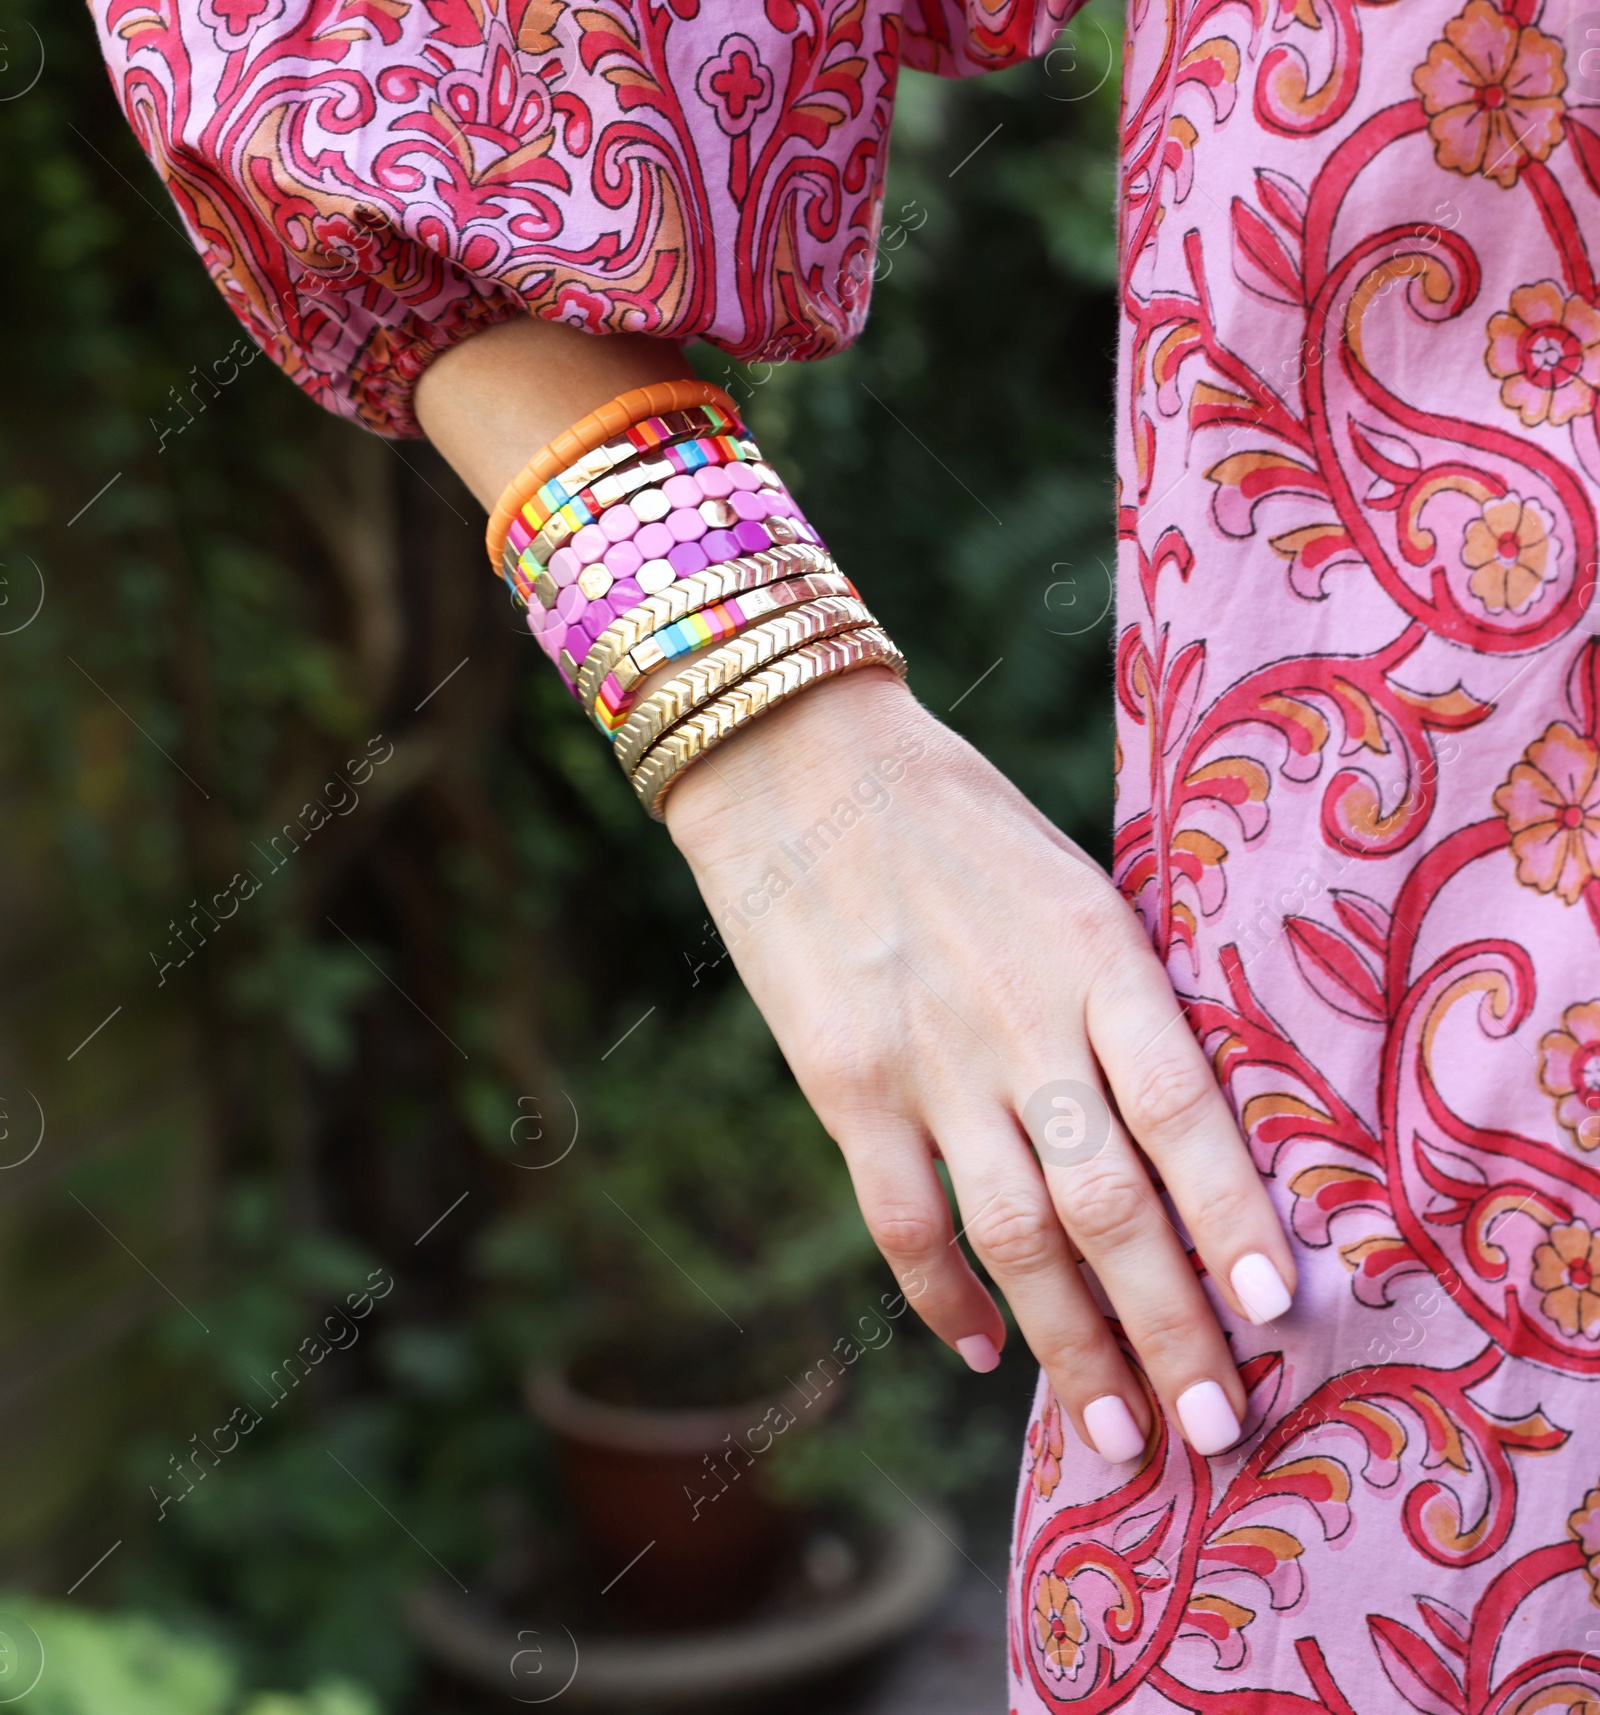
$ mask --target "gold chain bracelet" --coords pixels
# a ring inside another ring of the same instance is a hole
[[[615,747],[618,763],[630,774],[643,754],[667,730],[750,673],[805,643],[874,623],[872,614],[859,599],[834,596],[809,601],[776,618],[765,620],[682,669],[635,708],[617,733]]]
[[[579,699],[592,716],[596,694],[607,675],[638,643],[699,609],[783,578],[813,572],[837,572],[839,568],[827,551],[807,544],[793,544],[742,557],[687,577],[646,600],[615,621],[596,640],[581,666],[577,683]]]
[[[881,628],[872,625],[804,645],[731,686],[714,701],[670,730],[647,752],[628,778],[650,817],[662,822],[664,797],[681,773],[692,763],[749,723],[819,680],[873,665],[885,665],[903,678],[907,670],[905,658]]]

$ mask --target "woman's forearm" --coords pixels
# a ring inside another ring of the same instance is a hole
[[[442,353],[419,378],[414,407],[425,433],[487,509],[540,447],[605,402],[632,389],[693,374],[676,343],[637,335],[595,336],[563,324],[528,316],[497,324]]]

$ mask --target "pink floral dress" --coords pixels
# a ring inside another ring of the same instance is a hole
[[[1600,1706],[1600,647],[1595,599],[1600,391],[1600,0],[1132,0],[1123,95],[1117,878],[1161,951],[1299,1248],[1301,1292],[1283,1322],[1261,1330],[1224,1316],[1251,1393],[1244,1440],[1207,1460],[1165,1431],[1139,1470],[1111,1470],[1080,1446],[1040,1389],[1016,1515],[1010,1632],[1011,1709],[1229,1715],[1595,1715]],[[695,0],[92,0],[115,85],[219,285],[253,335],[314,398],[385,433],[415,433],[409,385],[436,352],[485,323],[530,311],[593,329],[708,336],[739,354],[825,355],[864,319],[898,65],[960,75],[1045,52],[1071,0],[780,0],[705,9]]]

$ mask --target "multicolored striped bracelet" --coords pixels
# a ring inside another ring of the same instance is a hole
[[[508,528],[500,567],[510,583],[510,566],[521,563],[529,576],[587,525],[597,523],[607,510],[640,488],[709,467],[743,464],[755,466],[758,478],[776,484],[777,477],[763,461],[753,441],[732,436],[700,438],[662,448],[617,472],[612,485],[599,484],[584,490],[535,529],[525,512],[514,515]]]
[[[861,601],[852,597],[827,597],[799,605],[734,637],[683,669],[638,704],[615,735],[614,746],[618,762],[630,774],[645,751],[667,731],[729,687],[771,661],[817,639],[871,625],[874,617]]]
[[[570,502],[645,455],[681,442],[743,435],[743,425],[735,414],[710,406],[701,406],[648,419],[589,453],[541,486],[524,504],[519,515],[537,527]]]
[[[630,427],[658,416],[694,407],[715,406],[738,420],[737,408],[727,393],[713,385],[689,378],[630,390],[589,414],[535,453],[523,470],[508,484],[490,515],[485,538],[491,569],[500,570],[509,524],[531,495],[547,482],[608,441],[624,436]]]
[[[858,591],[842,573],[826,573],[780,581],[699,609],[659,631],[636,646],[602,681],[590,711],[598,727],[613,736],[629,717],[640,681],[652,672],[703,647],[746,632],[761,619],[824,597],[857,597]]]
[[[840,572],[826,549],[808,544],[793,544],[742,557],[689,576],[654,595],[613,622],[595,641],[579,672],[578,699],[592,715],[601,682],[635,647],[694,611],[780,580],[807,575]]]
[[[763,508],[734,500],[734,496],[785,491],[778,474],[756,452],[753,442],[708,442],[704,457],[694,461],[685,456],[689,448],[671,448],[672,460],[651,460],[645,480],[628,496],[619,495],[575,529],[563,513],[532,538],[512,520],[500,573],[518,594],[537,581],[541,569],[554,563],[558,571],[569,550],[581,565],[603,550],[605,543],[626,540],[643,523],[660,520],[676,506],[698,506],[703,499],[726,499],[740,518],[764,518]]]
[[[660,448],[578,492],[556,509],[534,533],[533,520],[526,510],[511,522],[506,548],[520,557],[531,549],[536,563],[546,563],[550,555],[586,524],[596,523],[607,511],[647,487],[703,468],[761,461],[755,442],[733,436],[703,437]]]

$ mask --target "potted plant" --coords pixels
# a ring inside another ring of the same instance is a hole
[[[643,1029],[630,1065],[571,1090],[580,1139],[488,1236],[480,1260],[500,1282],[509,1338],[525,1352],[525,1396],[536,1419],[550,1431],[572,1522],[602,1584],[639,1557],[642,1576],[621,1578],[616,1589],[632,1622],[681,1626],[727,1621],[759,1607],[783,1573],[785,1552],[819,1507],[855,1509],[864,1490],[893,1497],[884,1469],[911,1491],[931,1486],[924,1426],[947,1370],[867,1239],[838,1153],[793,1085],[764,1025],[741,989],[709,1005],[695,1027]],[[553,1162],[571,1120],[545,1145]]]
[[[630,1584],[625,1598],[632,1614],[657,1624],[684,1625],[725,1619],[753,1607],[768,1593],[799,1510],[784,1504],[772,1476],[784,1447],[828,1416],[843,1399],[848,1373],[834,1355],[813,1357],[803,1335],[755,1335],[712,1321],[677,1321],[655,1316],[593,1335],[564,1363],[542,1365],[529,1373],[525,1393],[535,1416],[556,1438],[568,1504],[596,1558],[617,1570],[648,1553],[647,1577]]]

